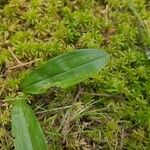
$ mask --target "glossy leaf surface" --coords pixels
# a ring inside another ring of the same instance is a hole
[[[55,86],[63,88],[67,88],[84,80],[88,78],[93,76],[93,74],[97,72],[102,68],[103,68],[109,59],[109,55],[105,52],[97,49],[79,49],[81,50],[77,50],[63,54],[51,59],[45,63],[45,64],[31,72],[22,80],[21,85],[22,88],[25,93],[34,94],[38,94],[45,93],[50,87]]]
[[[46,141],[43,134],[42,130],[33,112],[30,107],[26,104],[24,100],[16,100],[16,102],[12,111],[12,131],[15,138],[14,144],[16,150],[45,150],[49,149],[47,147]]]

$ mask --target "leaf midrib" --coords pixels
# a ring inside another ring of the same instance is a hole
[[[23,87],[27,87],[33,84],[38,84],[36,83],[44,81],[50,78],[53,78],[55,76],[62,75],[71,71],[77,68],[79,68],[86,64],[90,64],[88,63],[95,61],[93,60],[97,60],[104,57],[108,57],[106,56],[100,56],[95,59],[93,59],[84,63],[83,64],[68,70],[59,74],[55,74],[49,77],[44,78],[43,80],[39,80],[35,82],[33,82]]]

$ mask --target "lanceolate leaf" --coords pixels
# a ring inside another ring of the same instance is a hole
[[[24,100],[17,100],[14,106],[12,113],[12,131],[15,138],[14,144],[16,150],[46,150],[48,149],[45,138],[44,137],[42,130],[34,114],[30,107],[26,104]]]
[[[71,52],[60,55],[48,61],[43,65],[37,69],[31,72],[22,80],[21,85],[22,88],[24,92],[32,94],[39,94],[44,93],[48,90],[47,89],[53,86],[55,86],[65,88],[69,87],[86,79],[93,76],[93,74],[99,71],[106,64],[109,59],[109,55],[105,52],[97,49],[79,49],[81,50],[76,50]]]

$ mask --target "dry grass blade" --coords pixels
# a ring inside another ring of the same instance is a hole
[[[140,16],[140,15],[137,11],[135,7],[133,6],[131,2],[127,0],[128,1],[126,1],[130,9],[133,13],[134,15],[137,19],[139,26],[139,30],[141,37],[144,48],[148,59],[150,60],[150,32],[148,28],[146,23],[144,22]]]

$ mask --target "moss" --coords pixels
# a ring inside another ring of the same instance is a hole
[[[65,0],[33,0],[29,1],[25,0],[10,0],[4,5],[2,4],[0,10],[0,72],[0,121],[4,130],[0,130],[0,149],[11,149],[13,144],[10,125],[10,117],[11,107],[14,101],[14,97],[20,95],[19,83],[21,78],[32,68],[40,63],[60,54],[76,48],[99,48],[107,51],[111,56],[111,60],[107,66],[98,74],[91,79],[87,80],[76,86],[66,90],[61,90],[53,87],[46,95],[42,95],[35,97],[30,97],[31,106],[37,114],[39,120],[44,128],[45,134],[51,149],[145,149],[149,149],[150,145],[149,142],[150,138],[149,134],[150,130],[149,106],[150,90],[150,71],[149,62],[145,54],[143,44],[146,40],[142,41],[142,36],[139,30],[137,18],[128,6],[127,1],[113,0],[106,1],[86,0],[77,0],[73,1]],[[149,29],[149,13],[147,5],[144,0],[132,0],[131,2],[143,20],[145,20]],[[20,65],[19,60],[22,64],[39,59],[41,59],[29,65],[17,67],[16,66]],[[14,69],[9,68],[14,67]]]

